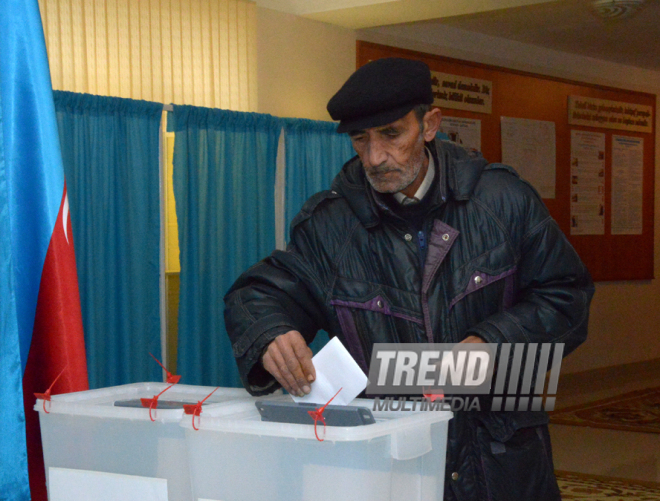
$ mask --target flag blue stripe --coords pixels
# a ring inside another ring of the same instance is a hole
[[[12,284],[16,295],[16,309],[22,369],[25,369],[30,344],[43,265],[62,197],[64,181],[45,42],[37,0],[4,0],[0,20],[0,93],[3,109],[3,141],[8,187],[8,220],[12,251],[14,280]]]
[[[7,170],[4,154],[4,143],[0,140],[0,299],[0,373],[0,444],[0,497],[9,501],[28,500],[30,496],[28,479],[25,425],[23,406],[22,375],[16,312],[16,303],[13,285],[11,235],[9,224],[9,188]],[[0,138],[3,132],[2,96],[0,96]]]
[[[43,266],[62,197],[64,180],[45,43],[37,0],[3,0],[0,20],[0,400],[0,498],[9,501],[25,501],[30,500],[22,381],[29,351]]]

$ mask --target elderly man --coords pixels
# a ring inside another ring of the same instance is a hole
[[[429,108],[433,100],[430,70],[423,62],[395,58],[372,61],[355,72],[327,105],[332,118],[340,121],[338,132],[348,132],[357,155],[343,166],[329,190],[311,196],[292,223],[290,243],[286,251],[277,251],[244,273],[227,294],[225,317],[240,373],[247,390],[259,396],[281,385],[293,394],[309,393],[315,374],[308,345],[320,328],[340,339],[366,373],[374,343],[468,342],[509,343],[565,343],[565,354],[576,348],[586,338],[589,303],[594,292],[590,275],[532,187],[507,166],[489,163],[479,154],[435,138],[441,119],[440,110]],[[471,501],[496,500],[519,501],[560,500],[554,473],[545,412],[496,412],[486,410],[458,412],[450,422],[444,500]]]

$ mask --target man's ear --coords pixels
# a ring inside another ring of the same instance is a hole
[[[432,108],[424,115],[423,122],[424,127],[423,136],[425,141],[428,142],[433,141],[439,128],[441,121],[442,116],[440,108]]]

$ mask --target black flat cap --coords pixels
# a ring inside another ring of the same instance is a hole
[[[416,106],[422,104],[432,104],[433,100],[431,74],[428,66],[421,61],[399,58],[385,58],[372,61],[355,71],[338,92],[328,102],[327,109],[333,120],[340,120],[337,132],[347,132],[385,125],[403,117]]]

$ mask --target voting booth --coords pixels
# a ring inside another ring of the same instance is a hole
[[[183,404],[196,404],[210,394],[215,388],[161,383],[139,383],[121,386],[52,396],[50,401],[38,400],[34,407],[39,413],[49,500],[74,501],[83,499],[137,501],[192,501],[189,469],[184,430],[179,424],[184,414]],[[204,402],[203,410],[235,399],[252,399],[244,389],[232,388],[219,388]],[[152,404],[153,397],[159,395],[158,404]]]
[[[323,426],[321,422],[317,423],[318,439],[313,424],[295,424],[263,421],[254,403],[242,401],[207,409],[198,417],[184,416],[180,424],[185,430],[194,499],[214,501],[288,501],[295,500],[334,501],[340,499],[358,499],[362,501],[390,501],[443,500],[448,421],[453,415],[448,411],[373,411],[375,423],[362,426],[346,427]],[[350,404],[372,409],[374,401],[357,399]]]

